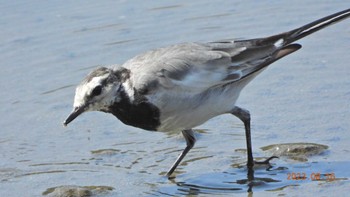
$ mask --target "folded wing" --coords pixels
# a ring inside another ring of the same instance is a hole
[[[275,61],[301,48],[300,44],[293,44],[293,42],[350,16],[350,9],[348,9],[320,19],[293,30],[283,33],[268,37],[246,40],[225,40],[203,44],[197,43],[186,43],[158,49],[144,53],[126,62],[122,67],[130,68],[133,86],[140,90],[152,91],[160,87],[165,88],[184,91],[201,92],[206,90],[211,87],[241,80],[251,76]]]
[[[123,66],[131,70],[131,75],[134,87],[138,89],[145,89],[150,90],[161,87],[166,88],[181,89],[182,91],[201,92],[206,90],[211,87],[237,81],[264,67],[283,56],[294,51],[301,47],[279,47],[271,43],[261,46],[253,45],[250,41],[244,42],[239,42],[232,41],[228,42],[214,42],[205,44],[191,43],[187,43],[154,50],[138,56],[126,62]]]

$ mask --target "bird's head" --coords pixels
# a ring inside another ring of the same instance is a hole
[[[120,93],[122,85],[122,72],[117,71],[104,67],[99,67],[91,72],[77,87],[76,89],[73,107],[73,110],[67,118],[63,123],[65,127],[66,126],[77,117],[81,114],[87,111],[108,111],[108,107],[120,99]]]

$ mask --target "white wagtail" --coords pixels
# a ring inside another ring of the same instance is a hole
[[[241,91],[249,82],[269,65],[279,59],[300,49],[301,45],[294,42],[327,26],[350,16],[350,8],[315,21],[296,29],[269,37],[244,40],[224,40],[206,43],[186,43],[174,45],[149,51],[132,58],[120,66],[100,67],[92,71],[76,88],[74,103],[74,109],[64,122],[65,126],[82,113],[88,111],[100,111],[112,114],[125,124],[146,130],[167,132],[177,130],[182,132],[187,144],[185,148],[167,173],[169,177],[184,157],[194,145],[196,140],[192,128],[197,126],[218,115],[229,113],[239,118],[244,123],[247,148],[247,166],[251,170],[254,164],[252,152],[250,128],[250,115],[249,111],[235,105]]]

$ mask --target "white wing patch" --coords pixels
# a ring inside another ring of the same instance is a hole
[[[282,46],[283,46],[284,40],[285,39],[280,38],[282,39],[278,39],[274,44],[275,47],[278,48]]]
[[[214,71],[210,70],[199,69],[188,74],[183,79],[179,80],[171,79],[172,83],[179,86],[192,88],[197,89],[201,89],[210,87],[217,84],[223,79],[226,77],[227,73],[222,67],[220,70],[218,69]]]

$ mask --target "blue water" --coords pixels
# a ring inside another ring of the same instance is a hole
[[[247,178],[245,169],[233,167],[235,163],[245,163],[245,154],[234,150],[245,148],[243,126],[240,121],[229,115],[219,116],[197,128],[202,130],[197,134],[198,142],[179,167],[176,179],[168,180],[163,176],[186,143],[179,133],[170,134],[150,132],[126,126],[110,115],[96,112],[84,114],[65,129],[61,123],[71,110],[75,86],[93,68],[99,65],[119,64],[139,53],[154,48],[187,41],[203,42],[229,38],[252,38],[266,36],[292,29],[327,15],[348,8],[349,4],[345,1],[306,1],[300,2],[270,1],[266,2],[254,1],[175,1],[46,1],[2,1],[0,5],[0,67],[1,106],[0,111],[0,196],[39,196],[49,188],[65,185],[90,186],[99,185],[110,186],[115,189],[104,196],[153,196],[199,194],[205,196],[233,194],[247,196],[248,190],[261,196],[280,195],[317,194],[342,196],[350,190],[348,167],[350,163],[349,145],[350,137],[350,67],[350,20],[341,22],[300,41],[304,47],[299,51],[275,63],[257,78],[243,91],[237,104],[250,110],[252,118],[253,153],[258,157],[270,156],[258,148],[275,143],[309,142],[324,144],[330,147],[326,153],[312,157],[306,162],[292,162],[283,158],[274,161],[274,170],[257,169],[254,176],[261,178],[251,189],[243,180]],[[303,173],[309,176],[313,173],[335,173],[336,181],[288,180],[288,173]],[[113,154],[92,154],[92,150],[113,149]]]

